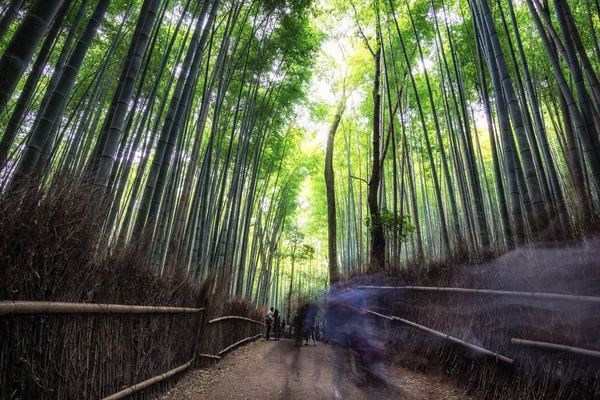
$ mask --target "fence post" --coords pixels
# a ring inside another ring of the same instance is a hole
[[[209,306],[209,302],[208,298],[204,298],[204,310],[201,314],[196,320],[196,326],[194,330],[196,333],[196,338],[194,341],[194,350],[192,355],[194,359],[194,368],[198,367],[198,364],[201,357],[197,357],[198,354],[201,353],[200,349],[202,346],[203,335],[204,331],[204,327],[207,325],[206,320],[206,316],[208,312]]]

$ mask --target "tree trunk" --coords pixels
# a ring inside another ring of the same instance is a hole
[[[340,274],[337,262],[337,224],[336,213],[335,188],[333,162],[333,155],[335,135],[339,125],[346,106],[346,96],[344,87],[338,107],[328,133],[326,152],[324,176],[326,185],[327,205],[328,229],[328,260],[330,284],[331,286],[340,280]]]

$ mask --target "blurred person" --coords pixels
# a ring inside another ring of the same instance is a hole
[[[281,334],[281,318],[280,313],[278,309],[275,309],[274,312],[273,316],[274,322],[273,321],[274,331],[274,340],[280,340]]]
[[[265,319],[266,325],[266,340],[269,340],[271,328],[274,320],[274,309],[275,308],[271,307],[266,316],[266,321]]]
[[[342,394],[343,367],[352,366],[360,384],[365,384],[373,382],[386,383],[386,379],[381,371],[385,353],[383,343],[369,323],[366,310],[367,304],[365,291],[355,290],[343,282],[331,287],[327,305],[326,319],[327,323],[326,329],[329,342],[335,345],[334,350],[336,361],[336,397],[340,399]]]
[[[305,312],[304,325],[304,337],[306,341],[305,345],[309,345],[309,338],[312,338],[313,344],[316,347],[315,332],[315,322],[317,314],[317,309],[315,305],[310,305],[307,303],[304,307]]]
[[[295,344],[298,347],[302,346],[302,342],[304,330],[304,324],[306,316],[306,312],[305,307],[300,306],[298,310],[296,311],[294,319]]]

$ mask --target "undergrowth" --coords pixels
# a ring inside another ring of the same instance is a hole
[[[200,282],[181,273],[165,279],[148,264],[147,240],[141,238],[129,244],[111,244],[109,233],[102,230],[108,208],[99,189],[68,178],[61,178],[45,189],[30,188],[0,198],[0,300],[54,301],[205,308],[204,312],[189,314],[77,314],[4,315],[0,320],[0,399],[65,399],[102,398],[129,386],[166,372],[187,362],[198,353],[215,354],[233,343],[263,331],[260,325],[235,321],[231,323],[207,325],[207,320],[227,314],[260,319],[256,306],[249,301],[228,299],[226,282],[217,283],[213,275]],[[140,392],[136,397],[150,400],[176,382],[171,379]],[[207,365],[215,361],[197,356],[193,366]]]
[[[440,367],[449,376],[455,378],[470,394],[483,399],[554,399],[577,400],[596,399],[600,397],[600,363],[598,359],[561,352],[518,346],[511,343],[511,338],[563,344],[600,351],[600,342],[596,333],[600,330],[600,304],[596,303],[454,293],[382,290],[369,292],[380,313],[398,316],[514,359],[512,366],[402,324],[376,318],[372,319],[388,338],[393,361],[407,367],[437,373]],[[493,253],[483,256],[478,263],[464,263],[464,256],[456,256],[452,261],[420,264],[395,269],[384,276],[372,276],[370,284],[476,288],[499,290],[600,296],[600,237],[578,241],[532,245],[495,257]]]

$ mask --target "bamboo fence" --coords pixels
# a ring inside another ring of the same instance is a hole
[[[112,395],[104,398],[103,400],[115,400],[125,398],[131,396],[131,395],[155,384],[165,380],[189,368],[195,359],[191,359],[186,363],[180,366],[165,373],[151,378],[135,385],[131,386]]]
[[[242,320],[255,323],[264,326],[266,326],[266,324],[262,322],[248,318],[239,316],[223,316],[225,317],[221,317],[213,319],[208,322],[210,324],[222,321],[231,320]]]
[[[32,301],[0,301],[0,315],[15,314],[165,314],[188,313],[196,313],[204,311],[206,308],[172,307],[123,305],[113,304],[78,303],[56,302]]]
[[[518,345],[538,348],[546,350],[554,350],[563,351],[575,354],[598,358],[600,358],[600,351],[593,350],[577,347],[565,345],[546,342],[534,341],[516,338],[512,338],[511,343]]]
[[[64,385],[69,381],[55,380],[54,373],[44,374],[45,386],[55,388],[40,398],[72,398],[71,393],[84,393],[88,396],[113,400],[124,398],[165,381],[177,374],[191,367],[207,366],[212,362],[220,360],[222,355],[236,347],[262,336],[257,333],[264,324],[256,319],[229,315],[206,321],[207,313],[233,312],[246,313],[248,317],[258,317],[254,307],[242,307],[233,301],[207,311],[207,308],[147,306],[112,304],[78,303],[34,301],[0,301],[0,315],[6,323],[4,327],[15,334],[6,340],[15,341],[21,335],[9,327],[14,325],[18,330],[33,329],[33,336],[38,338],[41,332],[65,332],[44,337],[44,355],[40,355],[40,362],[46,362],[58,347],[65,350],[84,364],[72,367],[80,371],[75,383],[71,377],[72,387]],[[21,357],[30,358],[29,349],[37,346],[37,342],[21,343],[16,347],[7,346],[6,342],[0,348],[0,360],[11,363]],[[154,347],[145,348],[138,346],[132,351],[128,341],[137,337],[131,330],[155,336],[153,340],[142,340],[143,343],[154,343]],[[86,367],[94,358],[102,370],[102,376],[95,372],[93,382],[87,382]],[[176,321],[179,337],[194,337],[184,346],[175,346],[181,340],[176,337],[170,337],[168,331],[174,327],[170,321]],[[157,375],[161,367],[181,363],[190,352],[195,357],[178,367]],[[134,382],[144,379],[149,375],[155,376],[105,397],[117,388],[124,387],[117,381]],[[139,363],[142,359],[146,365],[150,354],[163,360],[148,369]],[[120,358],[112,359],[123,350],[130,359],[121,359],[122,365],[116,370],[111,365]],[[142,399],[149,399],[165,388],[164,387],[137,394]],[[133,320],[109,317],[117,314],[141,314]],[[61,359],[61,374],[68,375],[63,369],[67,368],[71,372],[70,361]],[[227,323],[236,320],[251,322],[232,329]],[[20,373],[11,378],[14,384],[21,386],[20,380],[24,375]],[[116,336],[105,347],[102,338],[111,335]],[[168,343],[164,350],[170,353],[169,357],[161,357],[162,349]],[[193,318],[177,319],[176,314],[193,316]],[[32,319],[22,319],[20,315],[37,315]],[[93,329],[95,321],[101,321],[97,327]],[[63,339],[48,342],[53,337]],[[140,323],[147,328],[139,330]],[[167,335],[170,339],[161,345]],[[60,317],[62,313],[70,317]],[[40,320],[49,322],[40,324]],[[233,339],[235,343],[227,345]],[[79,387],[86,385],[83,390]]]
[[[219,356],[238,346],[242,344],[256,339],[262,336],[262,333],[261,333],[241,340],[231,345],[224,349],[219,352]]]
[[[417,286],[358,286],[359,289],[384,290],[395,290],[418,291],[434,292],[455,293],[474,294],[498,296],[518,297],[545,300],[550,300],[573,301],[593,303],[600,303],[600,297],[549,293],[533,292],[507,291],[502,290],[476,289],[452,287],[439,287]]]
[[[432,329],[405,319],[393,316],[389,316],[369,310],[365,310],[369,313],[373,315],[402,323],[433,335],[468,348],[475,351],[497,359],[508,364],[512,365],[515,360],[484,348],[447,334]]]
[[[197,354],[196,357],[207,358],[211,359],[220,360],[221,358],[222,357],[208,354],[204,354],[200,353],[201,354]]]

